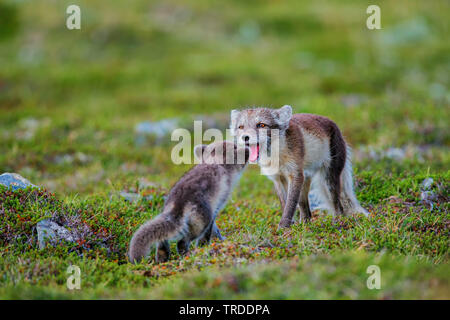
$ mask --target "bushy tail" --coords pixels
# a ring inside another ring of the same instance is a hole
[[[181,230],[181,226],[171,220],[167,214],[163,213],[153,219],[148,221],[139,228],[134,234],[131,240],[129,248],[129,258],[132,263],[136,263],[142,260],[148,253],[152,245],[158,242],[176,237]]]
[[[353,185],[351,154],[352,153],[351,149],[347,144],[346,149],[346,157],[345,166],[341,176],[342,182],[342,190],[341,201],[344,208],[344,212],[351,214],[356,213],[361,213],[367,216],[370,213],[362,207],[359,203],[354,192]]]

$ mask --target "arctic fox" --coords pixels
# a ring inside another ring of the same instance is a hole
[[[162,213],[153,219],[148,221],[139,228],[132,237],[129,248],[129,260],[134,263],[141,261],[149,252],[151,246],[156,243],[156,262],[166,262],[170,256],[170,249],[168,240],[175,239],[179,240],[177,244],[177,249],[180,254],[186,254],[189,250],[190,243],[195,240],[203,242],[209,242],[212,233],[216,232],[220,238],[220,233],[215,224],[216,215],[225,205],[235,184],[239,179],[248,162],[249,149],[245,147],[239,147],[231,142],[224,141],[213,143],[209,145],[199,145],[194,148],[194,155],[201,163],[195,166],[182,177],[173,187],[170,191]]]
[[[301,221],[308,221],[311,217],[308,196],[312,180],[320,191],[320,197],[329,211],[335,215],[358,213],[369,214],[366,210],[360,206],[353,189],[351,157],[351,149],[345,141],[337,125],[331,120],[322,116],[310,114],[292,114],[292,107],[287,105],[279,109],[257,108],[231,111],[231,133],[236,139],[238,144],[249,146],[250,150],[250,162],[256,162],[260,165],[262,173],[266,175],[273,181],[283,212],[279,227],[290,227],[298,205],[299,205]],[[269,157],[271,147],[275,142],[279,146],[278,157],[278,169],[275,173],[268,170],[273,160]],[[271,134],[272,129],[277,129],[278,135]]]

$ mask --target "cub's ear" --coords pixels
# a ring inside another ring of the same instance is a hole
[[[199,144],[201,145],[196,145],[194,148],[194,155],[196,159],[200,162],[202,162],[203,156],[202,158],[205,148],[206,150],[207,145],[203,144]]]
[[[285,127],[286,129],[289,125],[289,122],[292,116],[292,107],[289,105],[285,105],[276,111],[278,111],[279,120],[278,118],[279,124],[279,125]]]

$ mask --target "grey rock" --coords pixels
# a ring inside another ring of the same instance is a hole
[[[73,155],[69,154],[58,155],[54,157],[54,163],[60,165],[69,165],[74,163],[85,164],[91,161],[92,157],[81,152],[78,152]]]
[[[387,149],[382,149],[371,146],[361,146],[353,150],[353,158],[356,161],[361,161],[366,159],[378,161],[384,159],[391,159],[399,162],[403,161],[407,159],[416,159],[421,162],[425,161],[425,158],[431,158],[433,154],[430,146],[418,146],[409,144],[399,147],[391,147]],[[416,131],[420,131],[420,128],[416,127],[416,124],[410,122],[408,125],[410,129]]]
[[[436,100],[440,100],[445,98],[448,93],[446,88],[445,85],[442,84],[437,82],[433,82],[429,87],[429,92],[432,97]]]
[[[431,177],[424,179],[421,184],[421,189],[420,198],[422,203],[429,205],[431,210],[434,208],[434,202],[438,201],[438,196],[435,192],[431,190],[432,184],[433,186],[434,181]]]
[[[357,94],[346,94],[348,95],[343,95],[341,98],[341,102],[347,107],[351,107],[358,106],[368,99],[365,96]]]
[[[150,181],[145,178],[139,178],[138,182],[138,186],[139,190],[142,190],[150,188],[157,188],[158,186],[159,185],[155,183]]]
[[[65,240],[70,242],[74,242],[75,240],[74,236],[72,235],[70,231],[54,222],[48,219],[41,221],[37,223],[36,227],[38,235],[38,243],[40,249],[44,249],[49,242],[56,242],[61,240]]]
[[[154,196],[152,194],[145,197],[137,193],[127,192],[126,192],[123,191],[118,194],[127,201],[133,203],[139,202],[139,201],[143,199],[149,201],[153,200]]]
[[[399,46],[415,44],[422,42],[430,38],[431,30],[426,20],[421,17],[412,19],[408,20],[399,23],[389,28],[389,30],[382,34],[380,34],[379,40],[381,41],[380,45],[385,46],[387,45],[392,46]]]
[[[228,128],[229,126],[229,114],[227,113],[216,113],[218,114],[208,115],[197,115],[192,117],[191,122],[191,130],[193,130],[193,122],[196,121],[202,121],[202,129],[205,130],[213,128],[215,129],[224,130]]]
[[[18,124],[17,125],[18,129],[15,134],[15,137],[19,140],[23,140],[28,141],[34,138],[36,133],[40,128],[48,126],[50,123],[50,119],[48,118],[39,119],[31,118],[26,118],[21,120],[20,120]]]
[[[55,163],[59,165],[68,164],[72,164],[74,160],[74,158],[72,155],[68,154],[63,154],[65,155],[59,155],[55,156],[54,161]]]
[[[437,200],[437,194],[432,191],[422,191],[421,194],[421,200],[424,202],[432,202]]]
[[[178,128],[184,128],[191,132],[194,130],[194,121],[201,121],[202,135],[205,130],[214,128],[223,131],[229,127],[229,113],[218,113],[210,115],[194,115],[186,119],[170,118],[155,122],[147,121],[141,122],[136,125],[135,130],[136,134],[135,143],[138,146],[142,146],[149,142],[160,145],[166,142],[171,142],[170,138],[173,131]]]
[[[429,177],[429,178],[424,179],[421,184],[421,189],[424,190],[430,190],[431,187],[434,182],[434,180],[433,179]]]
[[[82,164],[85,164],[91,161],[92,161],[92,156],[87,155],[81,152],[77,152],[75,155],[75,159]]]
[[[136,193],[125,192],[121,191],[119,195],[127,201],[131,202],[132,203],[138,202],[142,197],[141,195]]]
[[[403,149],[399,148],[389,148],[384,154],[385,157],[391,159],[398,161],[400,161],[404,159],[405,157],[405,152]]]
[[[311,69],[311,68],[315,62],[316,57],[313,53],[306,51],[301,51],[297,53],[295,57],[296,61],[296,67],[299,69],[303,70],[307,70]]]
[[[165,119],[160,121],[154,122],[147,121],[143,122],[137,124],[135,128],[136,136],[136,143],[138,146],[144,144],[148,139],[148,137],[152,137],[158,144],[162,142],[164,138],[170,135],[172,131],[179,127],[179,120],[175,118],[170,119]]]
[[[240,27],[238,31],[238,37],[239,41],[246,44],[250,44],[253,43],[259,39],[260,35],[260,29],[259,24],[254,21],[248,21],[243,24]]]
[[[438,198],[437,194],[435,192],[431,191],[422,191],[420,195],[421,201],[424,204],[426,204],[430,206],[430,210],[433,210],[434,206],[434,202],[436,202]]]
[[[23,189],[29,186],[36,187],[36,186],[20,175],[16,173],[3,173],[0,177],[0,184],[13,189],[13,190],[22,189]]]

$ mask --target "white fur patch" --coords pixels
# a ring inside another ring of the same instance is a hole
[[[213,211],[214,217],[212,218],[216,218],[215,217],[220,210],[224,207],[227,201],[230,194],[231,189],[231,185],[229,180],[228,182],[227,176],[223,175],[220,179],[217,191],[212,197],[211,202],[211,207]]]
[[[329,138],[320,138],[308,132],[309,131],[302,130],[304,141],[305,152],[304,161],[304,172],[305,176],[310,177],[314,176],[317,171],[323,167],[328,167],[331,160],[330,153],[329,142]]]

